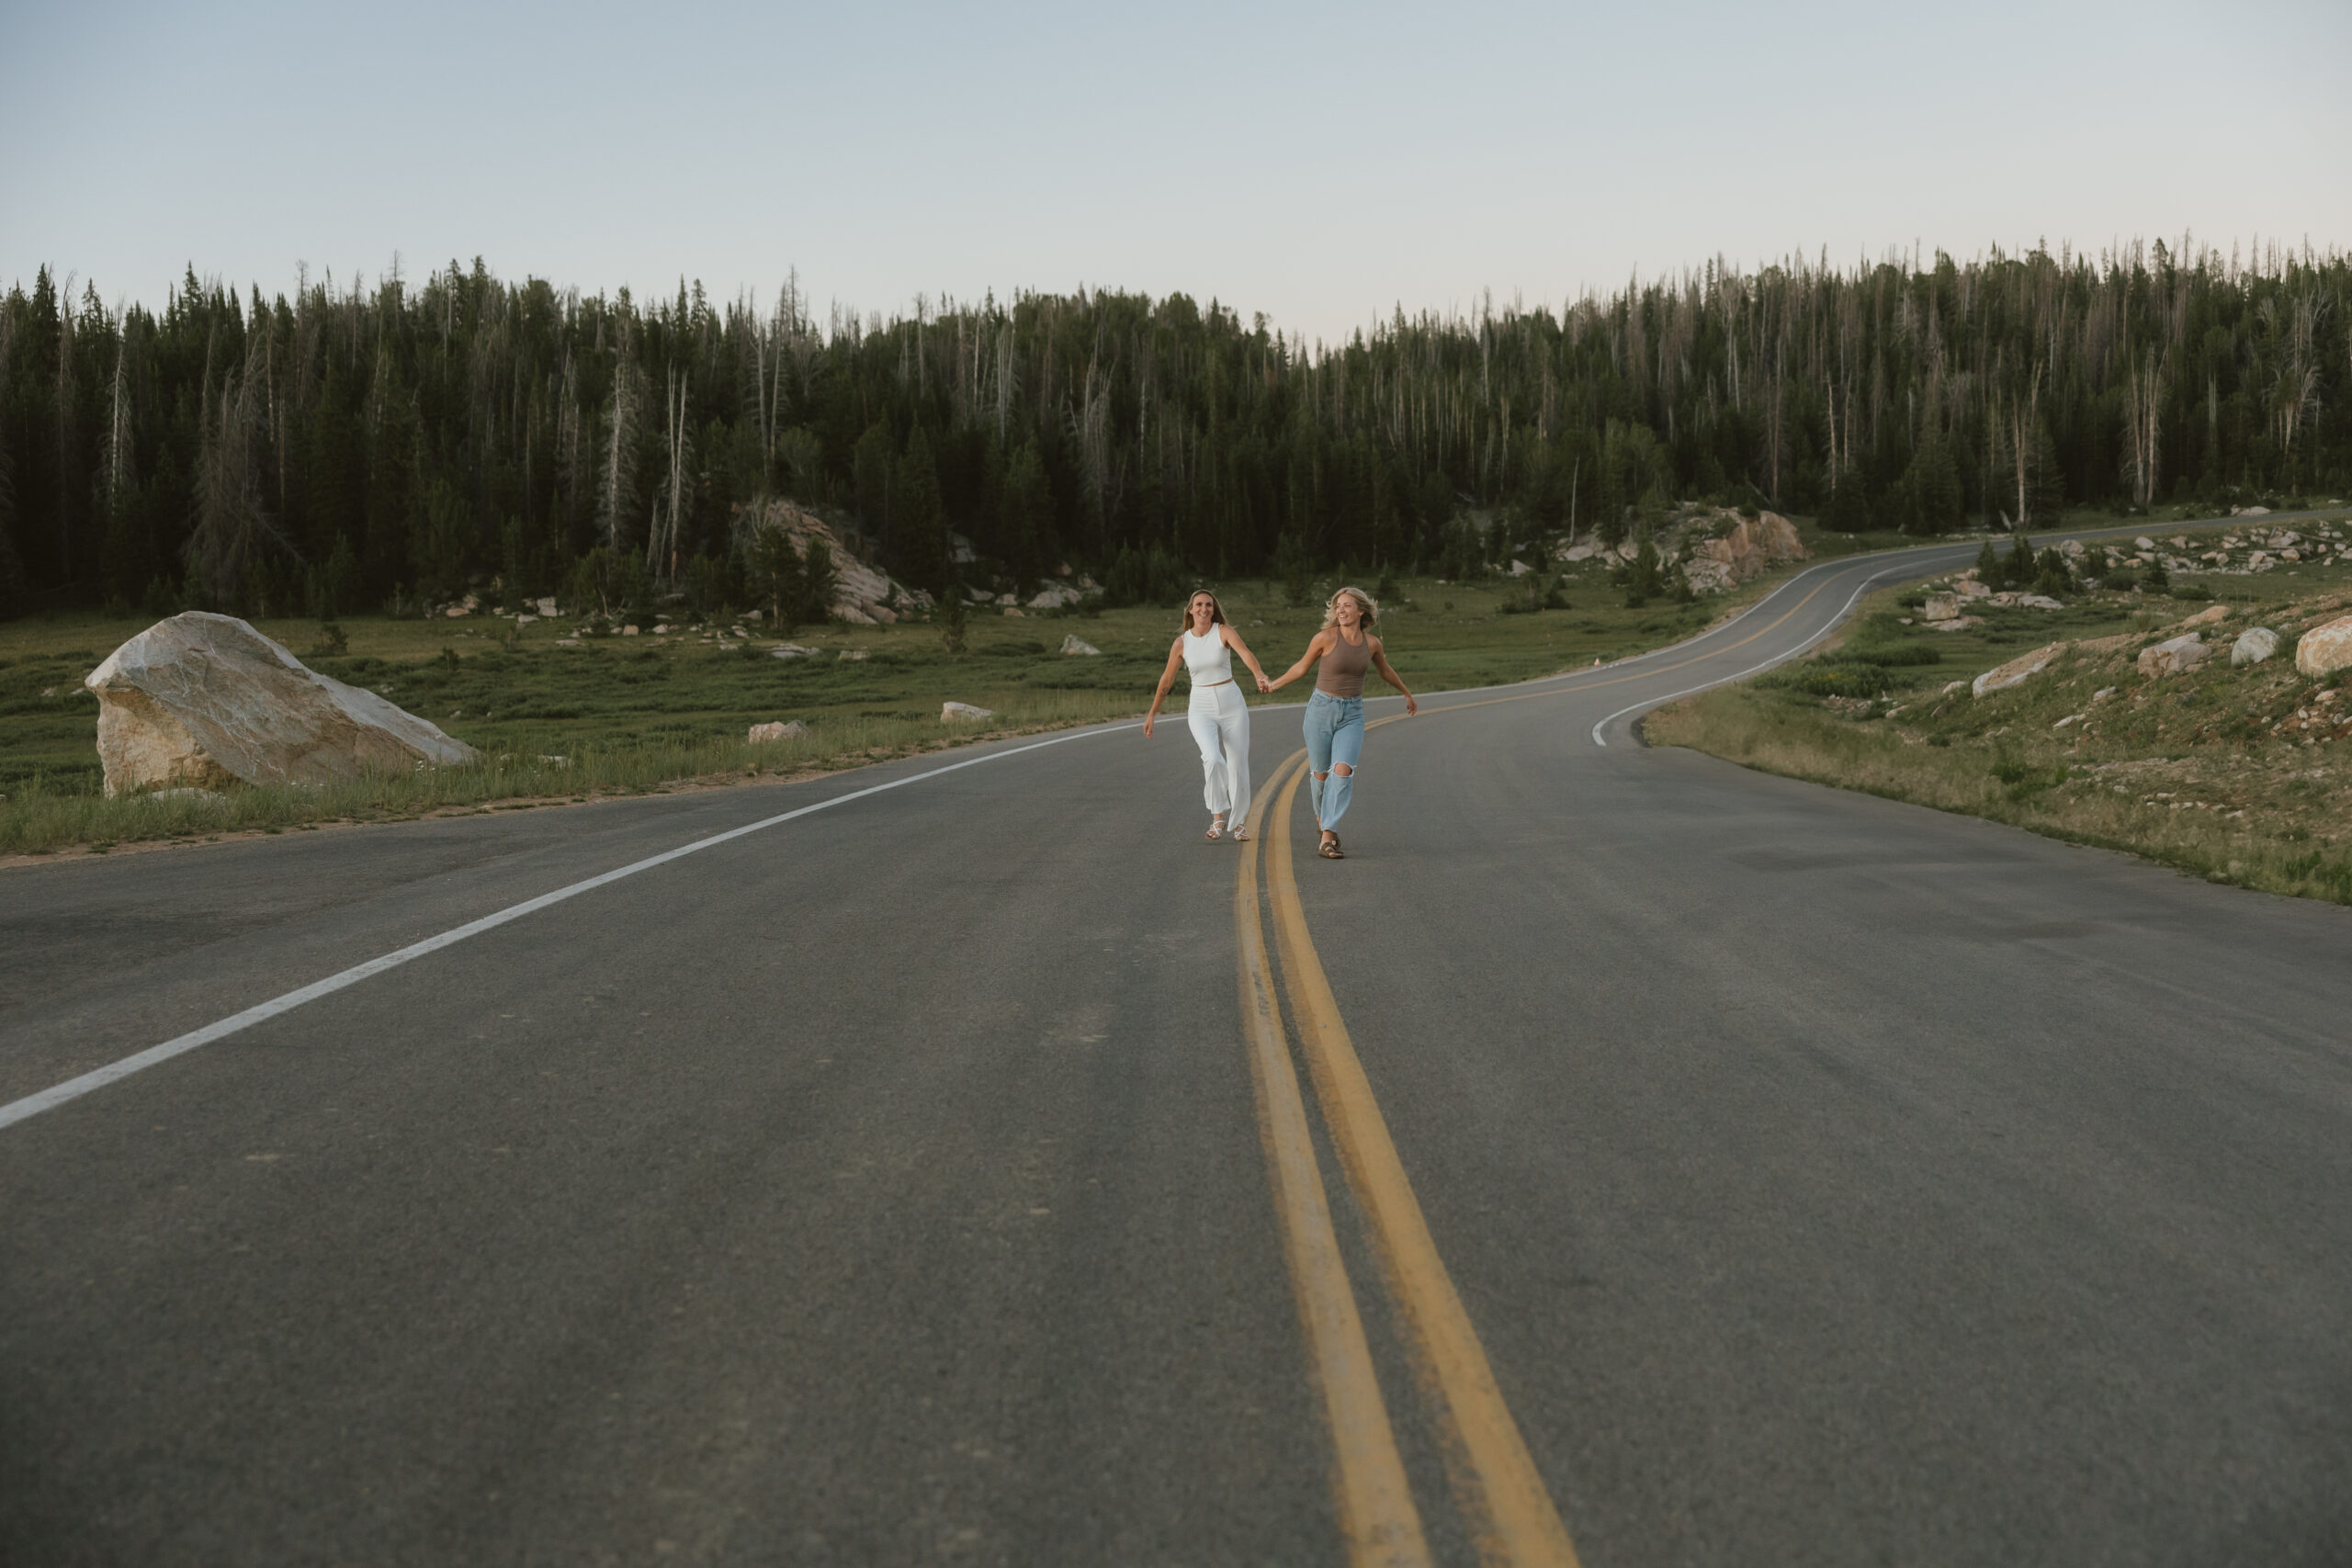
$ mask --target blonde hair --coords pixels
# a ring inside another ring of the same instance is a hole
[[[1204,595],[1210,598],[1212,605],[1212,626],[1227,624],[1216,594],[1211,590],[1200,588],[1186,595],[1182,629],[1189,633],[1193,623],[1191,605],[1193,600]]]
[[[1328,629],[1337,626],[1336,606],[1342,596],[1351,597],[1357,602],[1362,613],[1360,626],[1368,634],[1376,624],[1378,615],[1378,604],[1366,591],[1351,586],[1342,586],[1332,594],[1328,602],[1322,627]]]

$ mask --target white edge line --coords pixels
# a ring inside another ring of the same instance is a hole
[[[394,968],[559,903],[638,874],[807,815],[971,767],[1081,739],[1139,728],[1137,722],[1085,729],[979,756],[838,795],[705,838],[544,894],[345,970],[0,1107],[0,1128],[8,1127],[137,1073]]]
[[[1735,682],[1801,656],[1840,626],[1859,599],[1883,578],[1903,579],[1895,572],[1881,571],[1865,578],[1838,614],[1804,643],[1735,674],[1720,677],[1664,696],[1644,699],[1608,716],[1594,725],[1589,734],[1596,745],[1606,748],[1608,744],[1601,731],[1609,724],[1628,714],[1657,707],[1688,694]]]

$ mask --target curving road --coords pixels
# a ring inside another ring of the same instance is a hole
[[[316,834],[0,872],[0,1562],[1589,1563],[2344,1563],[2352,1540],[2352,911],[2241,893],[1983,823],[1770,778],[1633,740],[1633,718],[1661,699],[1790,656],[1828,631],[1867,585],[1963,563],[1962,547],[1822,564],[1692,644],[1521,688],[1443,695],[1372,734],[1343,863],[1317,862],[1296,790],[1295,708],[1256,712],[1261,797],[1283,827],[1257,847],[1202,844],[1190,742],[1118,726],[814,782]]]

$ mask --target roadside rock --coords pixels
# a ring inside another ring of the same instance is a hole
[[[1100,649],[1073,634],[1066,636],[1058,652],[1065,656],[1100,656]]]
[[[801,721],[778,721],[751,726],[746,739],[752,743],[774,742],[805,736],[809,732]]]
[[[2232,607],[2224,604],[2216,604],[2176,623],[2183,626],[2198,626],[2215,624],[2227,618],[2232,613]]]
[[[1949,621],[1960,615],[1960,596],[1951,592],[1928,595],[1921,613],[1924,619],[1929,622]]]
[[[2066,643],[2060,642],[2048,645],[2021,656],[1979,676],[1972,682],[1972,694],[1980,699],[1991,693],[2016,687],[2045,670],[2065,650]]]
[[[192,611],[156,624],[114,650],[84,682],[101,702],[96,738],[107,795],[173,786],[206,787],[232,782],[322,784],[360,777],[370,770],[408,770],[419,764],[457,765],[479,759],[475,750],[372,693],[308,671],[289,651],[235,617]]]
[[[2326,623],[2302,635],[2297,645],[2296,664],[2298,671],[2307,675],[2325,675],[2352,664],[2352,616],[2345,616]]]
[[[2077,654],[2084,656],[2102,655],[2122,651],[2138,640],[2137,634],[2126,633],[2102,637],[2081,639],[2073,645]]]
[[[994,711],[958,702],[949,701],[944,703],[941,716],[942,721],[977,721],[995,716]]]
[[[1983,617],[1973,615],[1961,615],[1951,619],[1923,622],[1924,629],[1938,632],[1955,632],[1984,625]]]
[[[2260,663],[2274,656],[2279,647],[2280,637],[2273,629],[2256,626],[2240,634],[2232,646],[2231,661],[2232,666]]]
[[[2153,680],[2188,672],[2195,669],[2211,650],[2199,634],[2189,634],[2168,639],[2144,649],[2139,654],[2136,664],[2142,677]]]
[[[1050,610],[1076,604],[1084,596],[1080,590],[1067,585],[1051,585],[1043,589],[1028,602],[1028,609]]]

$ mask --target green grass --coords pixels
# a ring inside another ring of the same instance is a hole
[[[1013,617],[975,611],[964,655],[947,655],[933,625],[803,627],[789,639],[821,652],[782,661],[767,655],[779,637],[705,641],[707,631],[585,638],[567,648],[573,622],[345,619],[346,652],[320,654],[315,623],[275,620],[256,624],[323,673],[376,691],[482,751],[481,765],[379,777],[329,788],[237,788],[219,799],[105,798],[94,737],[97,701],[80,685],[90,668],[149,622],[67,613],[0,625],[0,853],[45,853],[74,846],[197,838],[657,789],[686,780],[718,781],[833,770],[990,737],[1141,715],[1180,623],[1170,608]],[[1761,593],[1773,579],[1683,606],[1663,600],[1632,610],[1595,568],[1569,578],[1569,609],[1505,614],[1525,592],[1499,580],[1461,583],[1410,580],[1385,608],[1382,627],[1392,661],[1418,693],[1505,683],[1621,656],[1686,637]],[[1271,674],[1288,666],[1320,624],[1321,583],[1310,606],[1292,609],[1276,583],[1219,584],[1227,613]],[[753,747],[743,739],[749,726],[781,718],[808,726],[805,739]],[[950,699],[995,710],[986,726],[943,725],[939,706]],[[1065,657],[1057,650],[1070,632],[1101,649],[1101,657]]]

